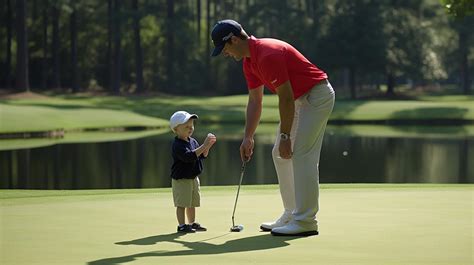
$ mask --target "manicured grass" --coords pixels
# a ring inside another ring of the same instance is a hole
[[[58,129],[72,130],[79,129],[105,128],[138,126],[153,127],[166,127],[168,123],[162,119],[147,116],[136,113],[125,108],[123,110],[91,107],[74,108],[47,106],[38,106],[35,104],[30,105],[22,103],[18,105],[4,104],[0,104],[1,114],[0,132],[15,132],[44,131]]]
[[[33,148],[44,147],[58,144],[81,143],[88,143],[120,141],[131,140],[144,137],[165,134],[169,136],[170,132],[168,128],[161,128],[163,129],[136,131],[114,132],[101,131],[81,132],[67,132],[63,138],[42,138],[20,139],[4,139],[0,140],[0,151],[5,150],[11,150],[29,148]]]
[[[185,110],[199,114],[202,123],[234,123],[243,124],[245,119],[245,107],[247,103],[247,95],[212,97],[208,98],[196,97],[159,96],[153,97],[83,96],[56,96],[44,99],[30,99],[0,100],[0,132],[10,132],[48,130],[60,128],[70,129],[116,127],[125,126],[149,126],[154,127],[167,126],[167,121],[172,113],[177,110]],[[424,97],[419,100],[390,101],[382,100],[358,100],[354,101],[344,100],[337,101],[330,120],[362,121],[399,120],[435,120],[439,119],[456,120],[474,120],[474,96],[457,96]],[[273,123],[279,121],[278,102],[276,95],[265,95],[264,100],[264,109],[261,119],[263,123]]]
[[[236,222],[246,227],[241,233],[230,233],[232,209],[236,191],[236,187],[203,187],[202,207],[197,210],[198,221],[209,228],[208,232],[183,235],[175,233],[176,222],[170,189],[86,191],[1,191],[1,247],[0,263],[5,265],[42,264],[265,264],[384,264],[472,264],[473,230],[473,185],[379,185],[361,184],[323,185],[320,193],[321,207],[319,215],[320,235],[306,238],[274,237],[258,230],[259,222],[270,220],[280,214],[281,205],[277,186],[242,186],[236,213]]]

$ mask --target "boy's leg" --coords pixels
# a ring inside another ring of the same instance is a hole
[[[207,229],[194,221],[196,221],[196,207],[200,207],[200,182],[199,177],[196,177],[193,182],[193,186],[191,207],[186,208],[186,211],[189,223],[194,230],[199,231],[207,231]]]
[[[193,224],[195,221],[195,207],[189,207],[191,208],[186,208],[186,213],[188,221],[189,224]]]
[[[185,208],[181,207],[176,207],[176,214],[179,226],[180,225],[186,224],[185,223]]]
[[[178,232],[190,233],[194,233],[196,231],[190,227],[192,226],[186,224],[185,219],[186,207],[190,207],[192,200],[191,196],[192,188],[192,184],[191,180],[186,179],[182,179],[178,180],[172,179],[172,186],[174,203],[176,207],[176,214],[179,224],[178,228]]]

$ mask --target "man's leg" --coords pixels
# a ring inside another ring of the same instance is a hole
[[[291,159],[285,159],[281,158],[279,152],[280,130],[280,126],[278,126],[277,130],[275,143],[272,152],[272,156],[274,164],[278,179],[279,187],[284,209],[284,211],[280,218],[273,222],[263,223],[260,228],[265,231],[270,231],[272,228],[282,226],[289,222],[292,218],[292,213],[295,208],[295,193],[294,184],[293,165]],[[293,145],[294,141],[296,132],[298,117],[298,109],[295,105],[295,115],[292,127],[292,131],[290,133],[290,137]]]
[[[316,214],[319,209],[319,158],[326,124],[334,104],[334,93],[331,87],[320,87],[316,86],[308,95],[301,99],[301,104],[299,116],[298,127],[295,137],[292,162],[293,163],[295,194],[295,209],[293,213],[294,222],[284,227],[277,228],[272,230],[272,234],[296,234],[300,232],[317,232],[318,228],[316,218]]]

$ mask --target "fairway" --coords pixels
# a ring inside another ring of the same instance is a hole
[[[473,264],[473,185],[346,185],[328,185],[321,185],[320,235],[306,238],[284,237],[274,237],[258,229],[260,222],[271,220],[280,214],[281,202],[277,186],[242,186],[236,213],[236,223],[245,225],[245,229],[239,233],[230,233],[232,209],[236,191],[236,187],[202,187],[202,207],[197,209],[197,220],[208,228],[208,232],[181,235],[176,233],[176,222],[170,189],[91,191],[27,191],[1,190],[1,240],[0,263],[4,265],[39,264],[266,264]]]

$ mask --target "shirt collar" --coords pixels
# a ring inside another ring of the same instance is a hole
[[[256,52],[257,38],[253,36],[250,36],[248,40],[249,49],[250,53],[250,58],[249,57],[245,58],[247,59],[256,58]]]

